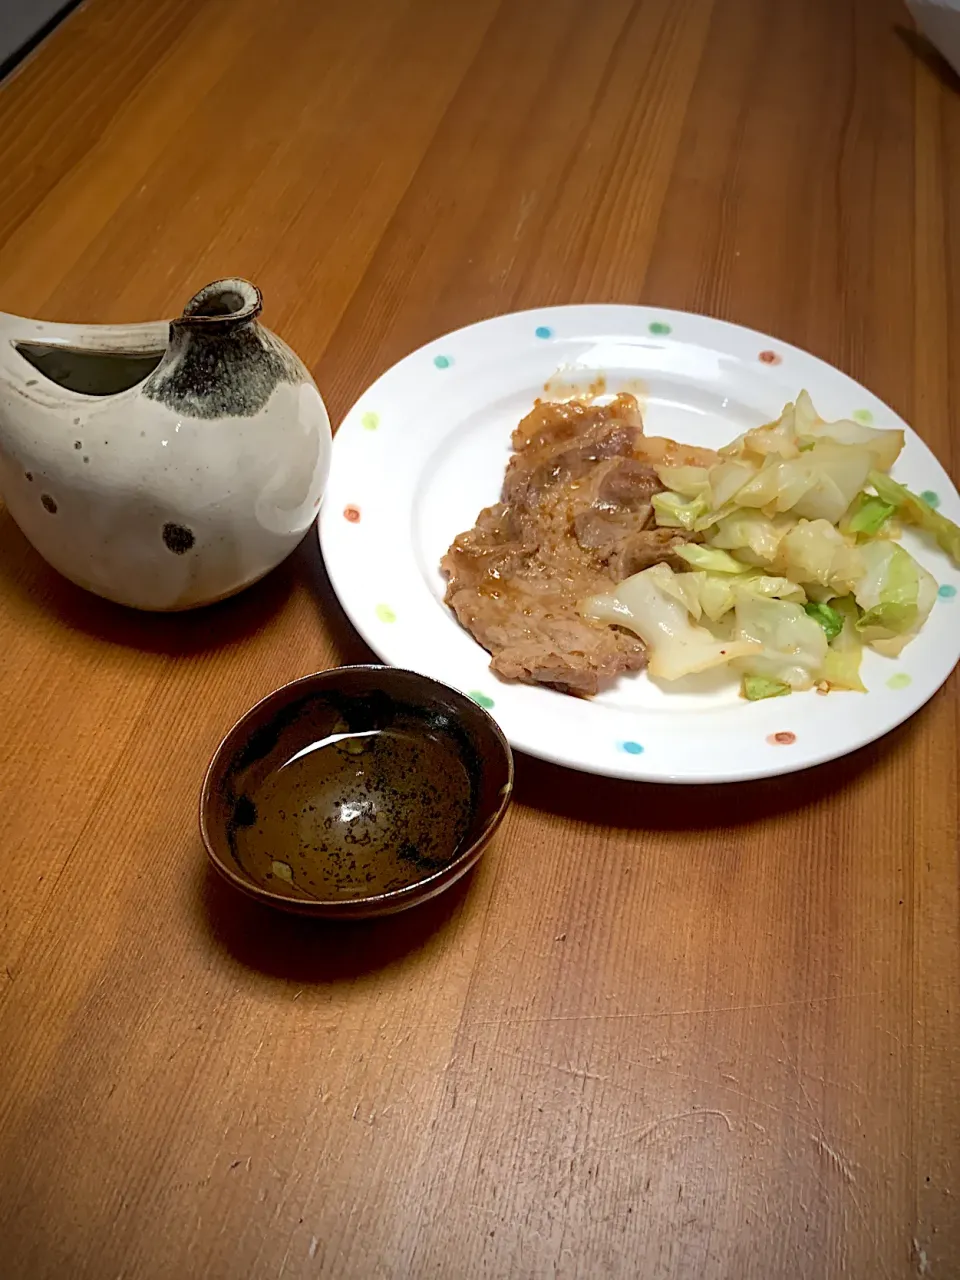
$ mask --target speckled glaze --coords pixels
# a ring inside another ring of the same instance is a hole
[[[141,609],[164,611],[187,609],[230,596],[264,575],[294,549],[315,519],[329,468],[331,435],[326,408],[307,369],[283,342],[257,322],[262,303],[260,292],[246,280],[225,279],[206,286],[173,322],[118,326],[53,324],[0,314],[0,491],[12,516],[39,553],[70,580],[106,598]]]
[[[487,712],[460,692],[409,671],[374,666],[340,668],[307,677],[275,691],[244,716],[221,743],[208,770],[201,797],[200,826],[208,854],[217,871],[241,890],[265,903],[294,913],[340,918],[389,914],[427,900],[451,885],[474,865],[503,817],[512,792],[513,758],[504,737]]]

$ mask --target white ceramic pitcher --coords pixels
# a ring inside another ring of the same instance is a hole
[[[73,582],[111,600],[146,610],[182,610],[230,596],[264,575],[295,548],[315,519],[329,467],[332,434],[325,406],[307,369],[285,344],[256,321],[263,302],[258,289],[243,279],[224,279],[201,289],[175,321],[135,325],[79,325],[39,322],[0,313],[0,494],[21,530],[45,559]]]

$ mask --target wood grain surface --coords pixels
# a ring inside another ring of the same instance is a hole
[[[195,807],[203,769],[221,734],[254,699],[299,674],[365,656],[332,599],[312,536],[283,568],[233,602],[185,617],[139,617],[82,594],[45,567],[0,507],[0,1273],[7,1280],[575,1277],[828,1280],[960,1277],[960,886],[955,679],[909,724],[843,763],[768,784],[684,791],[603,782],[519,759],[516,804],[471,882],[406,917],[337,930],[270,915],[210,878],[199,843]],[[87,0],[0,89],[0,309],[54,319],[121,321],[171,315],[205,281],[239,272],[263,287],[267,320],[310,364],[335,418],[394,360],[447,329],[514,308],[579,301],[639,302],[698,310],[771,332],[840,366],[903,413],[957,476],[960,376],[960,100],[956,78],[918,44],[896,0]]]

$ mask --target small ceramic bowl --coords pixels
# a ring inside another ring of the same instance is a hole
[[[506,812],[513,785],[513,759],[508,743],[490,715],[461,693],[421,675],[389,667],[361,666],[334,669],[300,679],[273,692],[247,712],[221,742],[208,768],[201,793],[200,824],[206,850],[215,869],[235,886],[263,903],[299,914],[344,918],[388,914],[425,901],[453,884],[475,864]]]

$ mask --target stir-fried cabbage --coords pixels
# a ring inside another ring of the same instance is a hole
[[[940,547],[950,556],[954,563],[960,565],[960,527],[929,505],[924,499],[880,472],[870,472],[870,481],[883,501],[891,504],[903,520],[932,534]]]
[[[759,508],[773,512],[791,512],[809,519],[825,519],[832,523],[839,521],[865,482],[873,463],[872,455],[865,449],[824,441],[790,459],[770,454],[756,472],[727,499],[742,507]],[[736,463],[724,463],[717,470],[740,465]]]
[[[806,390],[775,421],[748,431],[715,454],[686,455],[686,466],[665,461],[682,457],[674,448],[655,469],[666,490],[652,498],[657,525],[686,531],[692,539],[673,553],[690,567],[679,574],[661,563],[581,606],[585,615],[634,630],[651,649],[650,672],[668,680],[726,663],[741,674],[743,695],[752,701],[812,687],[864,691],[859,670],[864,646],[895,657],[923,626],[937,596],[937,582],[897,542],[900,521],[929,533],[960,567],[960,528],[887,474],[903,448],[904,432],[878,429],[848,419],[828,423],[818,415]]]
[[[800,583],[815,583],[829,588],[837,595],[848,594],[864,571],[860,549],[850,543],[826,520],[800,520],[783,538],[776,561],[776,567],[786,576]]]
[[[774,697],[789,695],[792,691],[791,686],[784,681],[766,676],[745,673],[742,678],[741,689],[743,696],[750,701],[756,701]]]
[[[744,566],[744,572],[735,575],[725,572],[709,572],[698,570],[661,576],[661,588],[683,604],[696,622],[703,616],[712,622],[718,622],[733,610],[740,595],[774,599],[783,599],[803,603],[807,600],[803,588],[785,578],[767,575]]]
[[[903,431],[875,429],[849,420],[827,423],[817,415],[806,392],[801,392],[796,404],[788,403],[777,421],[749,431],[720,451],[721,460],[714,467],[684,466],[660,466],[657,472],[668,490],[654,501],[659,516],[667,526],[701,531],[736,510],[761,510],[768,516],[786,512],[810,520],[824,519],[836,526],[854,502],[872,472],[885,473],[903,448]]]
[[[805,593],[803,588],[786,577],[769,575],[755,572],[743,578],[735,579],[733,584],[735,592],[739,595],[752,595],[758,597],[785,600],[803,604],[805,600]]]
[[[781,515],[769,517],[757,511],[740,510],[719,519],[709,537],[710,545],[731,551],[736,551],[740,560],[759,565],[771,565],[777,557],[781,541],[795,523],[791,517]]]
[[[805,606],[805,612],[819,624],[829,643],[842,632],[844,624],[843,615],[834,607],[824,602],[810,601]]]
[[[690,543],[677,549],[677,554],[696,569],[700,569],[708,572],[728,574],[742,574],[748,572],[749,567],[735,559],[724,550]]]
[[[758,473],[757,467],[749,462],[733,460],[719,463],[709,470],[710,485],[709,492],[712,508],[716,513],[735,500],[746,484],[755,479]],[[762,503],[743,503],[738,500],[736,505],[747,506],[761,506]]]
[[[746,674],[782,681],[794,690],[811,688],[817,681],[828,649],[826,636],[820,625],[806,613],[803,607],[794,602],[743,596],[736,602],[734,638],[752,645],[755,650],[743,659],[736,659],[738,668]]]
[[[660,479],[666,488],[685,498],[699,497],[709,489],[709,471],[706,467],[662,465],[655,468]]]
[[[608,595],[595,596],[581,606],[584,616],[630,629],[640,636],[650,651],[649,670],[651,675],[670,680],[728,663],[732,658],[746,656],[755,646],[750,642],[720,639],[707,629],[694,623],[686,606],[678,600],[667,585],[674,576],[668,565],[658,564],[629,578]]]
[[[857,623],[857,628],[864,640],[887,656],[896,656],[923,625],[936,599],[938,587],[935,579],[898,544],[884,540],[866,544],[861,550],[866,571],[854,589],[856,601],[863,612]]]
[[[858,610],[853,598],[848,596],[834,601],[831,610],[841,620],[841,628],[835,636],[831,637],[828,650],[821,669],[823,680],[831,688],[866,692],[859,673],[863,649],[862,639],[857,628]]]
[[[838,526],[842,533],[854,536],[861,540],[876,536],[883,531],[885,536],[890,536],[889,520],[897,508],[893,505],[883,501],[880,497],[866,492],[860,492]]]
[[[794,422],[801,449],[804,442],[813,439],[828,439],[844,445],[852,445],[867,449],[873,456],[873,467],[886,472],[892,467],[904,446],[904,434],[902,430],[873,428],[850,420],[824,422],[817,414],[808,393],[804,390],[799,393],[795,407]]]
[[[660,527],[680,528],[690,531],[696,530],[699,522],[710,512],[709,499],[705,493],[695,497],[685,498],[678,492],[668,491],[654,495],[652,502],[657,523]]]

